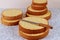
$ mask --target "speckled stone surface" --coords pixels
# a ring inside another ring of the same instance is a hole
[[[52,13],[52,16],[50,20],[49,19],[49,24],[54,27],[53,28],[52,31],[50,28],[50,31],[48,35],[48,36],[41,40],[60,40],[60,9],[53,9],[55,8],[51,9],[53,8],[50,9]],[[24,40],[24,37],[23,39],[20,35],[19,37],[18,30],[18,25],[16,26],[6,26],[0,23],[0,40]],[[0,17],[1,15],[2,9],[0,9]]]

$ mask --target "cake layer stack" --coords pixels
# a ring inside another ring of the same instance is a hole
[[[31,7],[30,5],[27,9],[26,15],[27,17],[32,16],[37,16],[47,19],[47,20],[50,19],[51,15],[51,12],[48,10],[47,5],[47,0],[32,0],[32,2]]]
[[[17,25],[20,20],[22,17],[22,11],[18,9],[7,9],[2,12],[2,16],[1,20],[3,24],[10,26]]]
[[[27,40],[38,40],[43,38],[47,36],[49,32],[49,26],[48,27],[49,23],[48,23],[48,20],[39,17],[37,18],[37,17],[26,17],[26,18],[24,18],[19,22],[19,35],[22,36],[23,38],[26,38]],[[39,24],[33,24],[32,22],[34,22],[34,23],[39,23]],[[31,22],[31,23],[30,22]]]

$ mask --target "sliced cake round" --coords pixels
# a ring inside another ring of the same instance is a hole
[[[35,17],[29,17],[22,19],[19,23],[19,30],[26,33],[30,34],[34,34],[44,32],[47,28],[46,27],[48,26],[44,27],[43,25],[38,25],[31,23],[30,22],[32,22],[42,24],[48,25],[48,21],[45,19],[38,17],[39,18]],[[29,22],[27,22],[28,20]],[[24,20],[26,21],[23,21]]]
[[[2,17],[5,19],[10,20],[14,20],[22,18],[22,11],[18,9],[6,9],[8,10],[4,10],[2,13]]]
[[[36,40],[41,39],[47,36],[49,32],[49,29],[46,29],[46,31],[41,33],[35,34],[28,34],[21,31],[19,31],[20,36],[22,36],[22,37],[27,39],[34,40],[35,39]]]
[[[28,17],[33,16],[35,16],[47,19],[48,21],[51,17],[51,12],[49,10],[46,14],[42,15],[32,15],[28,13],[27,14],[26,16]]]
[[[42,15],[47,13],[48,9],[46,8],[42,10],[35,10],[31,8],[33,7],[29,6],[27,10],[27,13],[34,15]]]

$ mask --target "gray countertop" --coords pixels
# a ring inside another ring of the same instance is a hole
[[[49,24],[54,27],[53,28],[52,31],[50,28],[50,31],[48,35],[48,36],[41,40],[60,40],[60,9],[53,9],[55,8],[51,9],[53,8],[50,9],[52,13],[52,16],[50,20],[49,19]],[[18,30],[18,25],[16,26],[11,26],[13,27],[9,26],[9,27],[4,25],[0,23],[0,40],[24,40],[24,37],[23,39],[20,35],[19,37]],[[3,9],[0,9],[0,15],[1,17],[1,13]]]

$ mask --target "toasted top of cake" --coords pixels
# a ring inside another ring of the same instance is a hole
[[[3,16],[12,17],[17,16],[22,14],[22,11],[18,9],[6,9],[8,10],[4,10],[2,14]]]
[[[34,3],[46,3],[48,1],[46,0],[33,0]]]
[[[44,27],[40,26],[27,22],[23,21],[22,20],[32,21],[30,22],[40,23],[48,25],[48,21],[45,19],[38,17],[39,18],[35,17],[27,17],[21,20],[19,23],[19,26],[20,24],[23,28],[33,30],[37,30],[42,28]]]

